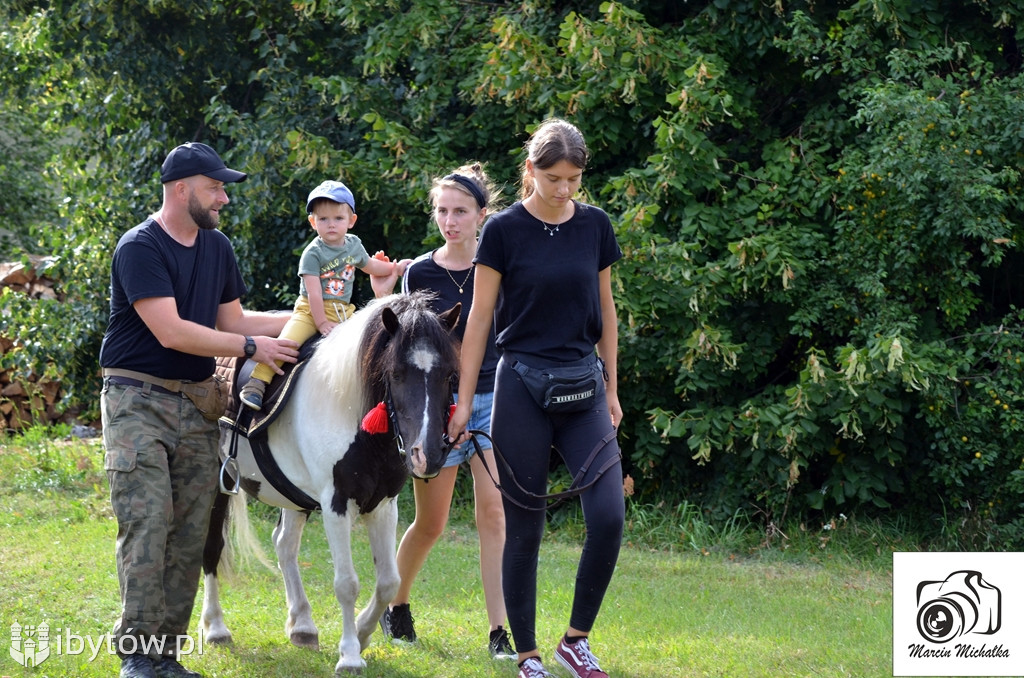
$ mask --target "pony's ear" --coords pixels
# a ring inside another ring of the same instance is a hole
[[[461,302],[457,302],[452,308],[439,314],[439,317],[444,325],[446,326],[449,332],[458,324],[461,310]]]
[[[382,322],[385,328],[391,336],[395,336],[398,331],[400,326],[397,315],[394,312],[390,307],[383,307],[381,315]]]

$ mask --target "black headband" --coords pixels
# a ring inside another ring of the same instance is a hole
[[[483,193],[476,183],[467,177],[457,173],[453,173],[443,177],[443,181],[454,181],[465,187],[475,199],[481,208],[485,208],[487,203]]]

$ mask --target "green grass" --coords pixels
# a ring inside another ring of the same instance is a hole
[[[625,547],[591,642],[608,674],[617,678],[891,676],[891,549],[902,548],[899,535],[878,526],[855,526],[841,519],[826,530],[804,526],[769,544],[739,516],[722,528],[705,525],[695,506],[630,506]],[[115,525],[108,508],[99,442],[67,442],[33,436],[5,441],[0,455],[0,630],[14,622],[49,625],[96,637],[109,632],[119,608],[113,556]],[[424,566],[413,593],[413,609],[420,640],[415,646],[394,647],[376,633],[365,655],[367,678],[514,677],[512,662],[495,663],[486,655],[486,619],[479,580],[476,535],[462,508]],[[331,676],[342,626],[331,586],[332,570],[319,516],[314,516],[305,532],[300,562],[321,640],[320,652],[291,647],[284,635],[284,593],[279,574],[254,562],[243,565],[238,581],[224,587],[222,601],[235,641],[232,647],[204,647],[204,655],[185,658],[184,663],[208,676]],[[547,656],[567,623],[582,530],[576,509],[567,510],[541,550],[537,634]],[[10,657],[6,630],[0,632],[0,676],[116,676],[118,661],[104,651],[97,657],[52,654],[39,668],[23,668]],[[358,530],[353,546],[366,600],[374,576],[364,532]],[[275,513],[266,506],[251,509],[252,521],[267,550]],[[413,510],[409,489],[400,497],[401,533]],[[563,675],[549,658],[553,674]]]

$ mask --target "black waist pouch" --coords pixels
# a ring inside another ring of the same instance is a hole
[[[519,374],[528,391],[540,407],[549,413],[567,413],[584,411],[593,408],[606,380],[603,360],[595,355],[574,363],[555,367],[535,368],[527,365],[517,358],[512,362],[512,369]]]

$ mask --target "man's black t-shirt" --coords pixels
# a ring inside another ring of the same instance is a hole
[[[219,305],[241,298],[245,288],[230,241],[220,230],[200,230],[192,247],[184,247],[167,234],[152,217],[127,232],[120,239],[113,255],[110,288],[110,319],[100,352],[100,366],[133,370],[168,379],[201,381],[214,372],[215,358],[198,356],[163,347],[135,311],[133,304],[141,298],[174,297],[180,317],[211,328],[215,327]]]

